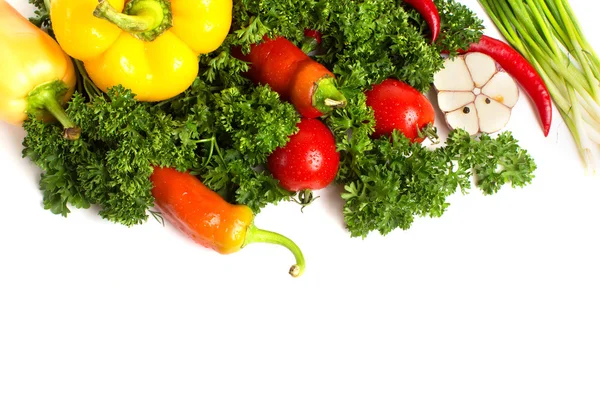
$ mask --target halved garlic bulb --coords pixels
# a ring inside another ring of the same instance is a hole
[[[445,59],[444,68],[437,73],[434,78],[434,86],[438,93],[438,106],[444,114],[447,123],[452,129],[461,128],[473,135],[483,132],[488,133],[494,133],[504,128],[510,120],[511,112],[519,97],[519,89],[513,78],[499,67],[495,60],[483,53],[473,52],[450,59]]]

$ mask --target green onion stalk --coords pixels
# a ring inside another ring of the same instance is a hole
[[[508,42],[527,59],[538,72],[546,84],[556,106],[571,133],[586,168],[595,171],[595,165],[592,148],[598,149],[600,142],[600,60],[594,50],[586,39],[579,23],[567,0],[478,0]]]

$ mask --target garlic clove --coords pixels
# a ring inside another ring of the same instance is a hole
[[[483,86],[498,72],[498,68],[494,59],[485,54],[477,52],[472,52],[465,55],[465,63],[472,78],[475,87],[481,88]]]
[[[445,115],[446,121],[451,129],[463,129],[471,135],[475,135],[480,132],[479,121],[476,108],[474,103],[469,103],[463,107],[447,113]]]
[[[475,94],[471,91],[439,91],[438,94],[438,105],[441,111],[446,112],[455,110],[475,101]]]
[[[511,109],[497,101],[488,97],[488,96],[481,94],[475,100],[475,107],[477,111],[479,123],[478,124],[481,132],[490,133],[496,132],[504,128],[509,122],[511,114]]]
[[[434,86],[439,91],[472,91],[474,88],[473,79],[472,79],[463,56],[458,56],[453,59],[447,59],[445,60],[443,69],[437,72],[434,77]]]
[[[517,85],[513,78],[508,73],[501,71],[494,75],[490,81],[482,88],[481,92],[487,96],[497,101],[510,108],[515,106],[519,97],[519,90]]]

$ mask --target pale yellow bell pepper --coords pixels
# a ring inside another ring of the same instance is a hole
[[[72,139],[79,136],[79,131],[69,119],[62,108],[74,92],[76,81],[75,69],[72,61],[69,57],[49,35],[31,23],[9,4],[4,0],[0,0],[0,52],[1,56],[0,67],[0,120],[16,125],[22,125],[29,113],[48,121],[53,115],[64,127],[66,136]]]

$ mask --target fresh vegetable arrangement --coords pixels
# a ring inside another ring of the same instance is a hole
[[[77,70],[77,87],[66,106],[66,116],[81,130],[78,140],[65,140],[60,126],[31,116],[23,124],[26,131],[23,154],[42,168],[40,184],[46,209],[67,216],[71,207],[86,208],[96,204],[103,218],[128,226],[145,222],[149,215],[163,216],[199,243],[227,254],[253,241],[265,241],[288,246],[297,260],[290,273],[297,277],[305,270],[303,254],[290,239],[253,227],[253,216],[268,204],[291,200],[332,184],[340,188],[345,223],[350,235],[364,237],[375,230],[385,235],[395,229],[408,229],[418,216],[440,217],[449,205],[447,198],[459,189],[465,194],[473,185],[491,195],[507,184],[517,188],[531,182],[537,165],[510,132],[473,136],[463,129],[454,129],[444,138],[434,127],[434,108],[423,94],[432,87],[435,74],[444,68],[445,54],[455,57],[481,39],[483,27],[473,12],[454,0],[398,3],[390,0],[319,0],[235,0],[230,8],[220,0],[203,2],[214,8],[218,27],[229,25],[226,35],[205,37],[197,33],[205,14],[180,9],[186,2],[155,0],[112,2],[50,0],[50,14],[43,0],[32,0],[38,9],[35,22],[53,32],[64,50],[73,57]],[[84,47],[85,36],[67,35],[73,24],[85,31],[100,29],[98,41]],[[183,70],[172,70],[174,59],[181,60]],[[434,139],[438,145],[430,147],[424,138]],[[82,23],[74,24],[74,12]],[[132,61],[116,65],[116,59]]]

